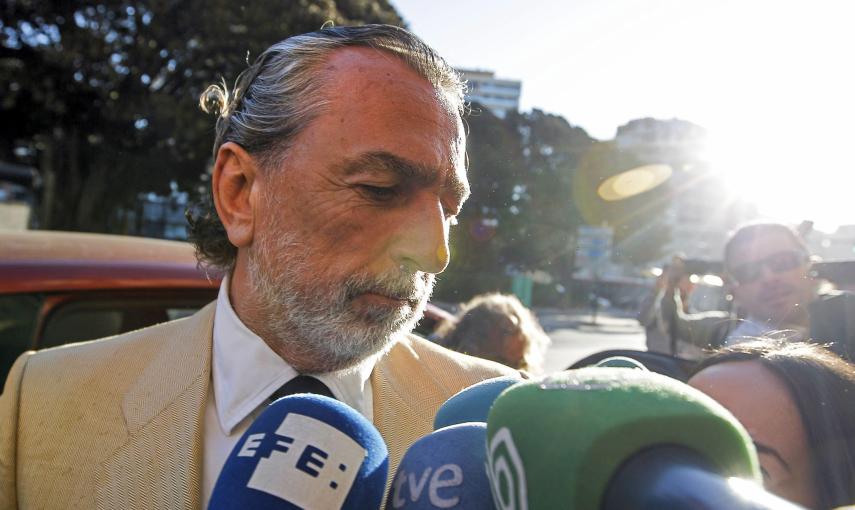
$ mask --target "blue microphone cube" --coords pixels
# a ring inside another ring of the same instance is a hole
[[[386,503],[386,510],[425,510],[448,509],[471,510],[494,510],[494,505],[486,469],[486,424],[470,422],[451,426],[436,431],[420,439],[409,448],[404,456],[393,480]]]
[[[356,411],[339,401],[320,395],[301,394],[282,398],[269,405],[243,435],[230,454],[216,483],[208,508],[212,510],[236,509],[240,508],[321,510],[378,508],[381,503],[388,470],[388,452],[385,444],[374,426]]]

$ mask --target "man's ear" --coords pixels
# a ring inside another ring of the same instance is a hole
[[[247,246],[252,243],[254,232],[254,208],[256,203],[255,196],[258,169],[255,159],[240,146],[232,142],[226,142],[219,148],[212,175],[212,189],[214,204],[220,219],[224,226],[230,242],[238,248]]]

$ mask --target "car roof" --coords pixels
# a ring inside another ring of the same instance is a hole
[[[221,278],[218,274],[208,273],[199,267],[191,243],[115,235],[48,231],[0,231],[0,293],[111,289],[118,288],[164,288],[213,289],[218,286]]]

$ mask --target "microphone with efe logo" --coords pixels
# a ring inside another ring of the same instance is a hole
[[[336,400],[320,395],[300,394],[284,397],[270,404],[254,421],[240,439],[228,457],[218,478],[208,506],[209,510],[263,509],[296,510],[378,509],[381,505],[388,471],[388,450],[377,429],[355,410]]]

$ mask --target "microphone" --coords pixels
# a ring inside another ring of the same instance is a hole
[[[742,509],[760,510],[764,509],[797,510],[801,507],[766,492],[759,485],[737,478],[726,478],[717,474],[715,468],[695,452],[684,448],[661,446],[636,455],[623,465],[612,479],[603,500],[602,510],[620,510],[630,508],[642,510],[657,510],[662,508],[699,510]]]
[[[386,445],[373,425],[356,411],[341,402],[321,395],[299,394],[281,398],[269,405],[250,426],[235,446],[226,461],[214,487],[208,510],[246,509],[296,509],[311,510],[380,508],[388,471],[388,454]]]
[[[489,410],[495,400],[504,390],[520,381],[520,377],[510,376],[503,376],[485,380],[463,389],[448,399],[437,411],[434,421],[434,431],[452,425],[469,422],[486,422]]]
[[[425,510],[448,509],[473,510],[495,510],[486,471],[486,423],[463,423],[440,429],[416,441],[406,452],[393,479],[387,499],[385,510]]]
[[[522,382],[508,389],[497,398],[490,411],[487,424],[488,473],[497,508],[531,510],[561,508],[593,509],[613,500],[606,494],[622,494],[625,498],[615,508],[639,508],[653,485],[651,479],[643,483],[629,483],[638,478],[638,473],[657,472],[654,458],[660,466],[683,466],[705,475],[706,482],[679,486],[687,478],[659,476],[656,481],[676,496],[658,508],[722,508],[702,502],[714,501],[719,492],[731,486],[726,477],[744,478],[755,493],[778,500],[759,489],[761,479],[757,455],[748,433],[728,411],[704,394],[671,378],[651,372],[621,368],[592,367],[556,373],[537,380]],[[753,492],[743,490],[731,500],[750,502],[725,508],[777,508],[773,506],[759,506],[758,498],[745,500],[742,495]]]

